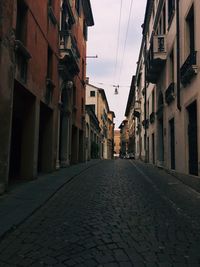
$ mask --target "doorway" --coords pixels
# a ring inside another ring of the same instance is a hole
[[[152,163],[155,164],[155,137],[153,132],[152,137]]]
[[[42,173],[49,172],[53,169],[52,163],[53,159],[53,151],[52,153],[53,147],[53,111],[47,106],[43,103],[40,103],[40,114],[39,131],[39,135],[38,156],[38,173]]]
[[[188,157],[189,163],[188,161],[189,169],[189,173],[193,175],[198,175],[198,149],[197,130],[197,104],[195,100],[192,104],[187,107],[188,115]]]
[[[175,171],[175,127],[174,118],[169,121],[170,133],[170,153],[171,165],[171,169],[174,169]]]
[[[35,97],[26,89],[19,83],[16,80],[14,85],[13,104],[12,126],[11,137],[10,157],[9,170],[9,180],[11,181],[16,180],[14,181],[25,179],[29,179],[33,178],[34,174],[34,151],[35,149],[34,144],[35,112]]]

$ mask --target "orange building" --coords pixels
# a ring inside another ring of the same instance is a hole
[[[5,77],[1,82],[1,88],[3,88],[1,101],[3,105],[0,114],[1,119],[4,130],[1,134],[1,142],[4,146],[0,156],[0,162],[4,165],[1,169],[1,184],[6,185],[10,180],[17,179],[31,179],[35,177],[41,172],[48,172],[54,170],[56,157],[55,158],[56,135],[59,93],[59,88],[57,67],[59,54],[57,43],[59,31],[57,26],[59,23],[60,9],[59,0],[55,0],[53,6],[45,1],[17,0],[19,1],[7,1],[0,4],[5,6],[0,8],[4,18],[1,21],[1,26],[3,30],[3,34],[1,44],[1,77]],[[3,44],[7,39],[7,45]],[[8,122],[3,121],[5,117]],[[8,17],[7,11],[10,13]],[[6,38],[9,34],[10,38]],[[10,57],[8,55],[9,51]]]
[[[57,164],[63,167],[72,163],[80,162],[85,160],[85,144],[84,140],[85,136],[85,91],[86,69],[86,53],[87,31],[88,26],[94,25],[93,17],[90,2],[89,0],[82,1],[78,0],[69,1],[63,0],[61,3],[61,14],[60,37],[60,55],[59,70],[60,76],[61,98],[61,103],[60,118],[59,122],[60,126],[60,131],[59,150]]]
[[[120,130],[114,130],[114,154],[117,156],[119,156],[120,152],[120,147],[121,149],[120,142],[121,144],[120,135]]]
[[[60,166],[61,160],[63,165],[84,160],[84,121],[86,48],[87,32],[87,27],[94,24],[91,10],[90,1],[70,0],[8,0],[0,2],[0,122],[1,126],[0,133],[0,193],[5,190],[10,181],[18,179],[33,179],[40,173],[49,172]]]

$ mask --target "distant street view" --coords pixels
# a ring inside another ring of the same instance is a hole
[[[200,266],[200,70],[200,36],[199,32],[200,0],[101,0],[0,0],[0,219],[0,267],[62,266],[109,267],[193,267]]]

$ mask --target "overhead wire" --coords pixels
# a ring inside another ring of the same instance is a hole
[[[119,77],[119,83],[120,83],[122,71],[123,66],[124,62],[125,52],[127,43],[128,35],[129,28],[130,24],[131,17],[133,4],[133,0],[131,0],[129,12],[129,15],[127,25],[125,38],[123,51],[122,58],[120,66]]]
[[[118,21],[118,25],[117,40],[117,45],[115,59],[114,75],[114,80],[116,79],[117,67],[118,63],[119,51],[120,35],[121,30],[121,26],[122,10],[122,5],[123,1],[121,0],[120,3],[119,17]]]
[[[124,87],[130,87],[130,85],[117,85],[111,84],[100,82],[96,82],[94,83],[99,84],[104,86],[108,86],[117,87],[115,86]]]

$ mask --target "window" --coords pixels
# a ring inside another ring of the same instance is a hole
[[[48,53],[47,57],[48,55],[47,62],[47,77],[51,79],[52,79],[53,73],[53,53],[50,47],[48,47]]]
[[[147,117],[149,117],[149,99],[147,102]]]
[[[169,67],[170,75],[170,82],[174,82],[174,51],[173,48],[170,54],[170,69]]]
[[[172,20],[173,14],[174,16],[175,4],[175,0],[168,0],[168,24],[170,24]]]
[[[61,31],[65,31],[69,30],[70,26],[69,23],[69,17],[66,11],[66,8],[63,2],[61,17]]]
[[[54,13],[53,8],[54,10],[54,0],[48,0],[48,7],[47,5],[48,11],[48,16],[53,25],[56,25],[57,24],[57,20]]]
[[[53,94],[53,90],[55,86],[53,83],[52,79],[53,75],[53,53],[50,47],[48,47],[47,60],[47,69],[46,86],[47,86],[46,89],[46,101],[48,104],[52,102]]]
[[[81,102],[81,110],[83,114],[84,111],[84,101],[82,97]]]
[[[95,97],[95,91],[90,91],[90,97]]]
[[[48,6],[52,6],[53,0],[48,0]]]
[[[166,34],[166,5],[164,4],[163,10],[163,14],[162,19],[163,17],[163,34]]]
[[[155,96],[154,89],[152,92],[152,112],[154,112],[155,100],[154,102]]]
[[[88,30],[87,25],[85,20],[84,19],[83,30],[84,39],[87,41],[88,34]]]
[[[75,3],[75,7],[78,14],[80,17],[81,9],[81,0],[76,0]]]
[[[158,30],[157,28],[157,33],[163,35],[161,34],[166,34],[166,11],[165,4],[164,4],[161,16],[159,21]]]
[[[76,95],[77,91],[76,93],[76,87],[74,87],[73,92],[73,106],[76,106]]]
[[[82,81],[84,85],[85,79],[85,62],[83,58],[82,61]]]
[[[95,105],[90,105],[90,109],[95,113]]]
[[[71,29],[73,24],[75,23],[75,22],[72,10],[71,3],[69,3],[69,0],[67,1],[63,1],[61,11],[61,31],[67,31]]]
[[[192,6],[186,18],[187,37],[188,43],[187,41],[188,45],[188,49],[189,53],[191,53],[195,51],[195,40],[194,23],[194,6]]]
[[[16,32],[16,39],[21,41],[24,45],[26,44],[27,26],[27,7],[24,1],[18,1],[17,4],[17,15]]]
[[[19,78],[21,82],[26,83],[27,79],[28,67],[28,61],[31,57],[30,53],[29,52],[26,47],[27,37],[27,12],[28,8],[24,1],[23,0],[19,1],[19,0],[17,2],[17,12],[16,31],[16,38],[15,42],[16,48],[16,61],[18,70]]]

